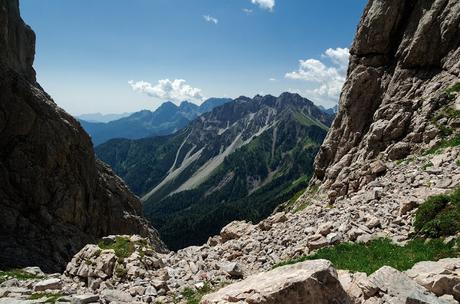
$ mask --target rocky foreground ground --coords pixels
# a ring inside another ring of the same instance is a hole
[[[296,212],[279,212],[256,225],[244,222],[232,222],[221,231],[220,235],[210,238],[206,244],[187,248],[167,254],[158,254],[145,239],[137,236],[112,236],[104,238],[98,245],[88,245],[75,255],[63,274],[45,275],[37,268],[24,270],[35,272],[35,277],[24,280],[10,279],[0,284],[0,303],[42,303],[51,298],[59,302],[70,301],[77,303],[129,303],[136,302],[159,303],[178,303],[185,302],[182,295],[185,288],[191,291],[211,288],[216,289],[234,282],[244,280],[240,285],[231,285],[204,299],[204,303],[228,303],[242,301],[249,303],[302,303],[295,300],[277,302],[272,294],[294,294],[303,298],[302,292],[312,291],[311,281],[318,283],[322,280],[339,282],[323,288],[334,290],[340,299],[344,293],[348,296],[336,303],[457,303],[454,297],[459,301],[460,275],[460,258],[418,264],[404,274],[386,266],[368,277],[364,274],[334,269],[327,261],[305,262],[296,266],[288,266],[270,270],[277,263],[311,253],[320,248],[348,241],[367,242],[376,238],[385,237],[404,245],[413,231],[412,224],[415,209],[431,195],[449,192],[460,185],[459,148],[448,148],[439,154],[410,157],[400,162],[387,162],[375,161],[368,169],[382,175],[358,192],[338,200],[332,205],[318,192],[300,199],[295,207]]]

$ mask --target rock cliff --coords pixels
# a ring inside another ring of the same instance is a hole
[[[327,190],[331,199],[357,191],[384,171],[375,170],[375,159],[390,160],[401,159],[427,145],[433,145],[440,140],[440,129],[432,122],[433,114],[450,101],[446,89],[460,79],[460,2],[456,0],[436,0],[432,1],[370,0],[360,23],[351,51],[348,76],[341,95],[339,111],[331,129],[315,161],[315,182],[322,182],[322,188]]]
[[[90,138],[83,130],[77,121],[57,106],[36,82],[33,66],[35,47],[35,34],[20,18],[18,0],[0,0],[0,191],[0,268],[37,265],[48,271],[61,270],[72,256],[86,244],[111,233],[137,233],[149,238],[158,249],[165,249],[156,232],[142,217],[141,203],[106,165],[95,158]]]

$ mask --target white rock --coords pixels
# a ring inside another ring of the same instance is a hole
[[[34,291],[56,290],[63,288],[62,287],[62,280],[57,278],[51,278],[53,279],[49,279],[42,281],[38,282],[34,287]]]
[[[72,298],[71,303],[76,304],[86,304],[99,301],[99,296],[94,294],[83,294],[81,295],[74,295]]]
[[[347,303],[348,296],[343,289],[338,279],[337,273],[329,261],[321,260],[315,260],[277,268],[265,273],[261,273],[250,277],[240,282],[225,287],[214,293],[205,296],[201,303],[204,304],[215,304],[240,303],[263,304],[300,303],[298,299],[302,299],[302,303]]]

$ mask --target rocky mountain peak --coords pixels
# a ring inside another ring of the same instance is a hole
[[[446,89],[459,81],[460,71],[460,2],[453,0],[419,1],[380,0],[370,0],[359,25],[351,51],[350,61],[347,79],[341,95],[339,111],[330,131],[316,159],[315,172],[317,182],[323,182],[322,188],[329,190],[330,199],[356,191],[376,177],[369,169],[376,159],[391,160],[402,159],[411,153],[436,144],[440,139],[438,128],[431,122],[433,114],[442,107],[449,106]]]
[[[0,43],[2,47],[0,50],[0,63],[7,66],[31,81],[35,81],[35,72],[32,66],[35,54],[35,35],[31,28],[24,23],[20,16],[18,0],[1,1],[0,18],[0,28],[2,29],[0,33]]]

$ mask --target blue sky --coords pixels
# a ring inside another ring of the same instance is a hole
[[[178,103],[182,99],[189,99],[197,103],[209,97],[237,97],[241,95],[270,94],[277,95],[284,91],[297,92],[319,104],[334,106],[346,68],[346,50],[350,45],[367,0],[124,0],[21,0],[22,17],[37,33],[37,51],[35,65],[40,83],[61,107],[73,114],[98,112],[107,113],[133,112],[142,109],[154,109],[166,98]]]

